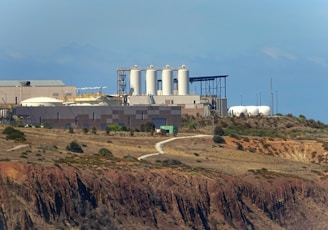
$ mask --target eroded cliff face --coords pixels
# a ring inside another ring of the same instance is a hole
[[[133,167],[88,169],[62,165],[52,166],[3,162],[0,165],[0,229],[327,229],[327,196],[328,186],[326,180],[319,180],[315,183],[299,178],[275,174],[258,173],[250,172],[238,178],[218,173],[192,170],[183,171],[178,169],[166,168],[144,168]]]

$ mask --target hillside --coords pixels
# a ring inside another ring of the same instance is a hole
[[[172,140],[161,147],[166,154],[150,157],[138,162],[137,158],[143,155],[156,152],[154,147],[157,142],[171,138],[170,136],[153,136],[149,133],[111,132],[109,136],[103,131],[84,133],[79,129],[71,133],[66,130],[31,128],[17,128],[25,134],[26,142],[7,140],[5,134],[0,135],[0,223],[0,229],[244,229],[327,229],[328,167],[326,161],[326,127],[319,123],[320,127],[313,127],[313,122],[291,117],[279,118],[279,123],[271,119],[221,119],[214,122],[215,126],[221,126],[225,132],[225,143],[217,144],[209,137]],[[201,118],[191,118],[197,129],[185,126],[177,136],[185,136],[192,135],[197,132],[210,134],[214,126],[202,123]],[[71,142],[76,142],[82,147],[83,153],[68,152],[67,147]],[[265,131],[275,135],[254,136],[254,132]]]

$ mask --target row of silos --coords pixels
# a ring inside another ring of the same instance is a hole
[[[162,95],[173,95],[174,85],[174,79],[173,74],[176,69],[171,68],[168,64],[162,70],[161,81],[162,79]],[[130,89],[131,95],[136,96],[142,95],[142,70],[137,66],[133,66],[130,71]],[[146,95],[157,95],[158,89],[158,79],[157,74],[158,70],[152,65],[146,69]],[[188,68],[184,65],[183,65],[177,69],[178,75],[177,79],[178,81],[178,95],[189,95],[189,72]]]

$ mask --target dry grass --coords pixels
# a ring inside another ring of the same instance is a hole
[[[21,128],[20,130],[24,132],[27,140],[24,144],[29,145],[9,152],[6,150],[22,144],[14,141],[5,140],[5,135],[0,134],[0,161],[14,161],[50,164],[89,164],[102,165],[108,167],[115,165],[123,165],[130,160],[126,160],[128,155],[132,160],[143,155],[156,152],[154,145],[158,142],[170,138],[165,136],[152,136],[148,133],[135,133],[132,138],[128,132],[121,132],[113,133],[109,136],[103,131],[98,131],[97,134],[84,134],[82,130],[70,134],[68,130]],[[227,173],[237,175],[242,175],[250,170],[255,170],[264,168],[270,170],[277,170],[283,172],[292,173],[293,170],[305,177],[320,178],[319,174],[314,172],[322,172],[326,169],[322,165],[316,164],[311,164],[310,161],[300,161],[304,156],[298,158],[287,159],[285,146],[281,145],[276,155],[255,153],[236,150],[236,140],[229,137],[225,137],[227,144],[215,144],[210,136],[201,138],[181,139],[166,143],[163,147],[164,155],[150,157],[145,160],[156,164],[156,161],[164,161],[168,159],[175,159],[193,168],[203,168]],[[78,142],[84,150],[83,154],[70,152],[66,150],[67,145],[73,141]],[[260,140],[254,141],[257,138],[238,140],[246,149],[265,142]],[[100,158],[96,153],[102,148],[105,148],[111,151],[117,160]],[[313,144],[312,145],[303,140],[302,145],[307,147],[306,154],[310,154],[315,150],[309,149]],[[276,150],[279,146],[279,140],[266,140],[265,144],[270,142],[270,146],[274,145]],[[304,155],[304,151],[299,146],[299,155]],[[294,154],[298,154],[294,147]],[[2,126],[0,132],[6,127]],[[139,164],[137,161],[132,164]],[[278,152],[282,152],[280,157]]]

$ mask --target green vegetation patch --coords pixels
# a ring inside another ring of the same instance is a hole
[[[178,160],[174,159],[167,159],[163,160],[156,160],[157,165],[158,164],[161,164],[162,166],[177,167],[189,168],[189,166],[185,164]]]
[[[26,138],[24,133],[19,130],[14,128],[10,126],[9,126],[4,129],[3,134],[5,134],[7,140],[11,140],[22,141],[22,142],[26,141]]]
[[[72,141],[69,145],[67,145],[66,149],[69,151],[78,153],[82,153],[84,152],[81,146],[76,141]]]

